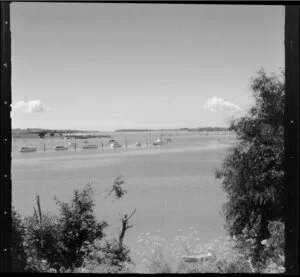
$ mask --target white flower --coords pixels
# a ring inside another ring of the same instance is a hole
[[[261,244],[267,246],[269,245],[269,241],[266,239],[264,240],[263,241],[262,239]]]

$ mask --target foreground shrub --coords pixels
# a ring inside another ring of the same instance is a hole
[[[75,190],[71,202],[67,203],[57,200],[57,205],[58,203],[60,213],[59,218],[59,224],[61,232],[61,241],[64,247],[64,251],[63,268],[70,268],[79,267],[82,265],[84,253],[81,250],[84,242],[88,242],[92,243],[95,239],[101,239],[104,235],[103,229],[109,225],[105,222],[97,222],[94,212],[94,208],[95,204],[93,198],[93,190],[91,185],[87,185],[82,192]]]
[[[263,270],[264,273],[283,273],[285,270],[284,264],[285,262],[285,226],[283,222],[279,221],[275,221],[268,224],[268,228],[271,235],[269,239],[261,242],[264,246],[265,260],[265,267]]]
[[[278,220],[283,217],[284,193],[283,194],[284,184],[284,113],[285,95],[284,74],[277,75],[273,74],[268,75],[262,69],[252,81],[252,87],[255,104],[250,110],[247,115],[232,121],[230,129],[235,132],[239,141],[238,145],[234,147],[224,161],[221,168],[216,173],[216,177],[222,180],[223,188],[227,195],[228,200],[223,207],[226,222],[225,226],[231,237],[236,236],[239,240],[245,239],[240,245],[247,244],[249,239],[253,249],[249,254],[256,263],[260,263],[264,250],[260,242],[270,236],[268,228],[268,222]]]
[[[17,213],[13,211],[12,216],[13,248],[12,246],[13,263],[13,271],[48,272],[61,272],[72,271],[73,269],[82,265],[84,253],[81,249],[84,243],[92,243],[96,239],[101,240],[104,236],[104,228],[109,225],[105,222],[97,222],[93,209],[94,209],[93,191],[91,185],[87,185],[82,191],[75,190],[71,201],[67,203],[61,202],[57,199],[57,204],[59,207],[59,215],[43,214],[40,206],[39,197],[37,197],[38,212],[34,209],[35,213],[31,216],[25,217],[23,221]]]
[[[114,238],[104,238],[101,240],[97,239],[92,243],[86,242],[81,250],[84,254],[83,260],[84,259],[82,267],[75,270],[78,272],[101,273],[122,273],[129,272],[133,270],[133,262],[129,255],[129,248],[124,245],[120,246],[119,241]]]
[[[24,225],[22,219],[20,215],[17,211],[14,210],[14,207],[12,207],[12,253],[11,251],[12,259],[12,271],[15,272],[24,272],[25,268],[27,264],[27,256],[24,247],[25,226]]]
[[[58,217],[50,214],[46,214],[42,216],[42,220],[40,221],[34,216],[26,217],[24,220],[24,225],[26,226],[26,230],[24,238],[24,247],[28,258],[27,261],[26,271],[39,271],[43,272],[48,270],[52,264],[54,266],[58,263],[60,264],[64,256],[64,246],[62,242],[62,234],[60,226],[58,221]]]

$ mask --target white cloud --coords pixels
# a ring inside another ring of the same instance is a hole
[[[207,109],[212,112],[228,111],[232,112],[241,111],[241,108],[237,105],[229,101],[226,101],[221,98],[217,97],[214,97],[206,101],[206,103],[202,106],[206,109]]]
[[[49,109],[39,100],[31,100],[27,102],[23,101],[20,101],[15,104],[12,105],[13,109],[17,109],[24,112],[31,113],[39,113],[47,111],[49,111]]]

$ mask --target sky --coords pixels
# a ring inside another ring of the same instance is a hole
[[[284,6],[210,5],[131,4],[85,3],[20,3],[12,2],[11,7],[12,57],[12,128],[23,128],[73,129],[107,131],[130,128],[192,128],[210,126],[228,127],[230,118],[244,115],[253,103],[250,86],[252,78],[256,76],[259,69],[264,68],[266,72],[279,72],[279,68],[284,66]]]

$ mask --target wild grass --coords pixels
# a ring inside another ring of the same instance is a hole
[[[174,236],[171,240],[167,240],[157,235],[153,235],[149,233],[141,233],[138,237],[137,243],[141,244],[145,250],[141,253],[137,253],[139,257],[137,264],[136,271],[140,273],[202,273],[206,272],[221,273],[248,272],[246,273],[255,272],[250,262],[243,255],[233,248],[234,243],[231,239],[220,237],[207,243],[203,244],[198,236],[199,232],[192,227],[190,227],[187,234],[183,234],[181,229],[178,230],[178,235]],[[197,256],[199,255],[206,255],[207,258],[200,262],[186,262],[183,260],[183,256]]]

